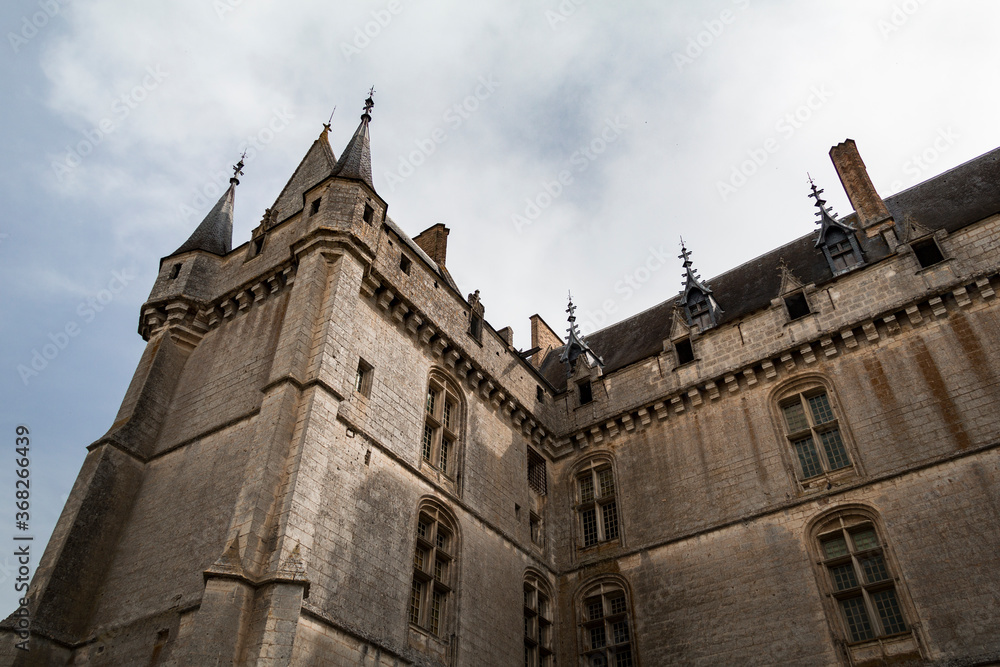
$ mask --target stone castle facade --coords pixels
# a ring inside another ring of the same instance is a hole
[[[2,664],[77,665],[403,665],[541,666],[1000,664],[1000,477],[998,395],[1000,332],[1000,148],[884,201],[876,192],[852,140],[830,151],[855,212],[842,219],[831,213],[814,185],[819,228],[708,282],[683,250],[684,292],[584,339],[571,318],[568,341],[534,315],[531,350],[514,349],[510,330],[490,327],[478,293],[463,296],[446,269],[447,228],[438,224],[411,239],[391,220],[372,182],[369,146],[370,99],[360,125],[338,160],[323,130],[246,245],[231,248],[233,202],[239,176],[187,242],[163,261],[138,326],[148,343],[114,424],[90,451],[30,587],[31,652],[16,651],[9,618],[0,650]]]

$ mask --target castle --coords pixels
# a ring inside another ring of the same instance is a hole
[[[15,649],[17,618],[5,621],[1,664],[76,665],[455,665],[508,667],[706,665],[1000,665],[1000,416],[997,410],[1000,336],[1000,148],[885,200],[876,193],[853,140],[829,152],[855,212],[838,218],[812,185],[819,229],[803,221],[804,236],[709,281],[698,277],[690,251],[683,250],[684,289],[661,304],[584,338],[571,317],[566,341],[538,316],[531,317],[531,350],[514,349],[510,329],[492,329],[477,292],[464,297],[446,268],[448,229],[440,223],[411,238],[391,219],[370,175],[370,97],[359,126],[338,159],[330,148],[327,124],[246,244],[232,249],[233,205],[240,173],[187,242],[164,259],[138,325],[147,346],[111,429],[92,445],[32,582],[30,653]]]

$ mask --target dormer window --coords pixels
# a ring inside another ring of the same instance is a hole
[[[784,297],[784,302],[787,310],[788,316],[790,320],[795,320],[805,316],[812,312],[804,292],[799,291]]]
[[[579,405],[584,405],[593,401],[593,394],[591,382],[589,380],[585,380],[577,385],[578,389]]]
[[[827,235],[824,250],[834,274],[842,273],[862,263],[860,250],[855,239],[840,229],[832,228]]]
[[[696,289],[690,291],[687,304],[689,325],[698,327],[700,331],[704,331],[712,327],[713,323],[711,309],[707,296]]]
[[[912,243],[911,247],[919,263],[921,268],[927,268],[944,261],[944,257],[938,245],[933,237],[929,237]]]

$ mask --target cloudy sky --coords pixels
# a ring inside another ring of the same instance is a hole
[[[514,327],[516,346],[529,347],[529,316],[537,312],[562,332],[567,289],[573,291],[585,333],[673,297],[680,287],[679,238],[682,234],[703,277],[716,275],[815,228],[805,173],[811,173],[841,215],[851,212],[826,152],[848,136],[856,140],[877,189],[886,197],[999,146],[996,35],[1000,9],[995,3],[930,0],[807,2],[744,0],[599,3],[593,0],[484,3],[398,0],[269,3],[258,0],[177,0],[170,2],[15,0],[0,7],[4,93],[0,277],[5,288],[0,315],[0,385],[6,462],[0,466],[0,541],[14,535],[14,425],[31,429],[31,529],[39,556],[90,444],[109,428],[144,346],[135,329],[160,259],[182,243],[216,200],[242,150],[248,149],[245,173],[237,194],[234,245],[244,243],[336,106],[331,139],[338,156],[355,128],[369,86],[377,88],[371,133],[375,185],[397,223],[412,236],[440,221],[451,227],[448,266],[464,293],[479,288],[490,324]],[[0,605],[13,606],[13,558],[0,555]]]

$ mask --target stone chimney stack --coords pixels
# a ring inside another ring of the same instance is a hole
[[[853,139],[848,139],[832,148],[829,153],[847,195],[857,215],[859,227],[870,237],[894,227],[894,222],[882,199],[875,189]]]
[[[530,363],[538,369],[548,352],[563,345],[564,341],[547,324],[537,313],[530,318],[531,324],[531,349],[538,348],[540,350],[531,356]]]
[[[442,267],[445,266],[447,247],[447,238],[450,231],[444,224],[438,223],[420,233],[413,240],[435,263]]]

